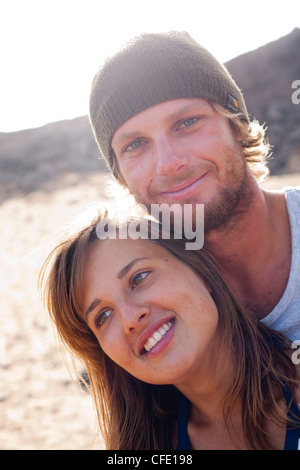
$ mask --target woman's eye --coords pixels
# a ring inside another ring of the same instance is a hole
[[[96,316],[95,321],[96,328],[97,328],[104,324],[107,319],[112,312],[112,310],[107,310],[103,312],[101,312]]]
[[[148,271],[146,272],[138,273],[137,275],[133,276],[133,278],[131,280],[131,288],[134,289],[146,278],[149,273]]]

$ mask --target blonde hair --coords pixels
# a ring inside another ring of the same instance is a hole
[[[250,169],[258,182],[265,180],[269,176],[268,159],[271,155],[270,151],[271,147],[265,136],[266,130],[265,126],[260,124],[256,119],[250,122],[246,122],[239,114],[230,112],[215,102],[211,104],[215,110],[228,120],[230,126],[235,136],[239,136],[241,139],[240,143],[244,157]]]

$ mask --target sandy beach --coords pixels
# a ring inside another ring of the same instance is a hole
[[[104,193],[96,188],[103,187],[101,174],[79,186],[62,189],[49,193],[35,192],[23,197],[10,198],[0,206],[1,234],[0,270],[1,290],[0,363],[0,449],[98,449],[103,447],[101,440],[96,435],[97,431],[93,407],[90,397],[70,377],[57,346],[48,316],[45,311],[37,289],[37,280],[41,265],[48,253],[54,237],[70,220],[93,202],[101,199]],[[65,181],[70,180],[69,174]]]

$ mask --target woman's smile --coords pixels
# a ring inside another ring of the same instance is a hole
[[[145,342],[141,352],[142,354],[149,353],[153,354],[161,352],[169,343],[173,335],[174,329],[172,328],[175,322],[174,318],[169,321],[164,323],[156,329],[152,335]],[[144,342],[144,337],[148,335],[149,331],[149,327],[140,338],[141,344]],[[153,329],[155,325],[151,325],[151,329]]]

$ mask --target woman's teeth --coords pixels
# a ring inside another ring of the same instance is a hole
[[[154,332],[152,336],[148,339],[144,346],[144,349],[148,352],[160,341],[170,328],[172,326],[173,322],[174,321],[168,321],[170,322],[166,323],[159,328],[158,329],[158,330]]]

